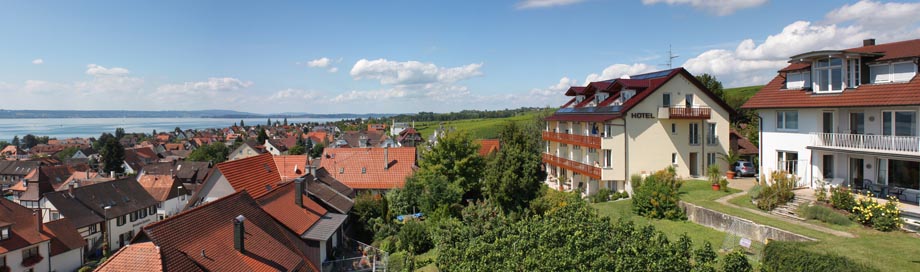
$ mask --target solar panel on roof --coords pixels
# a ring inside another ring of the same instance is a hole
[[[650,73],[633,76],[632,75],[631,79],[650,79],[664,77],[670,74],[671,70],[665,70],[661,71],[655,72]]]

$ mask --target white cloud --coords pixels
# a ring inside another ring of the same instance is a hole
[[[70,85],[61,83],[51,82],[40,80],[26,80],[22,87],[23,91],[31,93],[40,93],[45,94],[62,91],[67,91],[72,89]]]
[[[572,86],[577,86],[577,80],[571,79],[568,77],[562,77],[557,84],[551,85],[545,88],[535,88],[528,92],[532,95],[540,96],[553,97],[562,95],[564,91],[568,90]]]
[[[307,91],[305,90],[288,88],[277,92],[270,96],[268,100],[278,100],[282,101],[287,100],[313,100],[321,97],[321,93],[314,91]]]
[[[883,3],[871,1],[860,1],[853,4],[847,4],[837,9],[833,10],[826,15],[826,19],[828,24],[842,23],[847,21],[854,20],[860,25],[874,28],[881,27],[899,28],[920,21],[920,3],[897,3],[891,2],[887,3]]]
[[[375,102],[379,100],[384,100],[394,98],[398,98],[407,97],[408,91],[397,88],[393,88],[389,89],[366,91],[355,91],[355,90],[338,95],[331,99],[332,102],[341,102],[362,101]]]
[[[180,84],[171,84],[163,85],[157,88],[157,91],[161,93],[180,94],[196,94],[200,92],[215,93],[225,91],[233,91],[243,89],[252,86],[253,82],[249,81],[245,81],[235,78],[228,77],[218,78],[211,77],[207,81],[193,82],[187,82]]]
[[[560,6],[570,5],[582,2],[585,0],[524,0],[517,3],[516,6],[519,9],[544,8]]]
[[[592,82],[613,79],[622,77],[624,75],[633,75],[640,74],[657,70],[654,66],[643,63],[635,63],[631,65],[625,64],[614,64],[609,66],[602,71],[601,74],[592,73],[587,76],[584,82],[586,84]]]
[[[669,5],[689,5],[697,9],[703,10],[721,16],[732,14],[737,10],[759,6],[767,2],[767,0],[642,0],[643,4],[650,5],[661,3],[665,3]]]
[[[324,68],[328,67],[331,63],[331,59],[324,57],[321,58],[312,60],[307,62],[307,66],[313,68]]]
[[[106,68],[102,66],[94,64],[88,64],[87,69],[85,73],[88,75],[97,76],[121,76],[129,74],[129,70],[120,67]]]
[[[40,65],[44,63],[43,59],[39,58],[38,59],[34,59],[31,64]]]
[[[357,61],[350,72],[351,76],[357,79],[374,79],[379,80],[381,84],[390,85],[401,85],[439,83],[450,83],[469,78],[482,75],[480,69],[483,65],[480,63],[448,68],[444,67],[440,67],[432,63],[424,63],[416,61],[397,62],[384,59],[370,60],[362,59]]]
[[[338,70],[338,68],[336,67],[332,67],[327,70],[331,73],[336,73]]]

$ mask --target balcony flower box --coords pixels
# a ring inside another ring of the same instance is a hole
[[[39,255],[35,255],[37,256],[34,256],[24,259],[21,264],[24,267],[30,267],[36,264],[37,264],[43,260],[43,256]]]

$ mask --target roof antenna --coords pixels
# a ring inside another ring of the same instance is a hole
[[[668,67],[668,69],[672,69],[673,65],[673,60],[679,57],[678,55],[674,55],[672,49],[671,45],[669,44],[668,56],[668,60],[666,64],[659,64],[662,65],[667,65]]]

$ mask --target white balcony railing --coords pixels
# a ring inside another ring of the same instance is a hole
[[[878,151],[886,151],[912,153],[920,153],[920,137],[914,136],[900,136],[878,135],[852,134],[838,133],[813,133],[813,146],[869,150]]]

